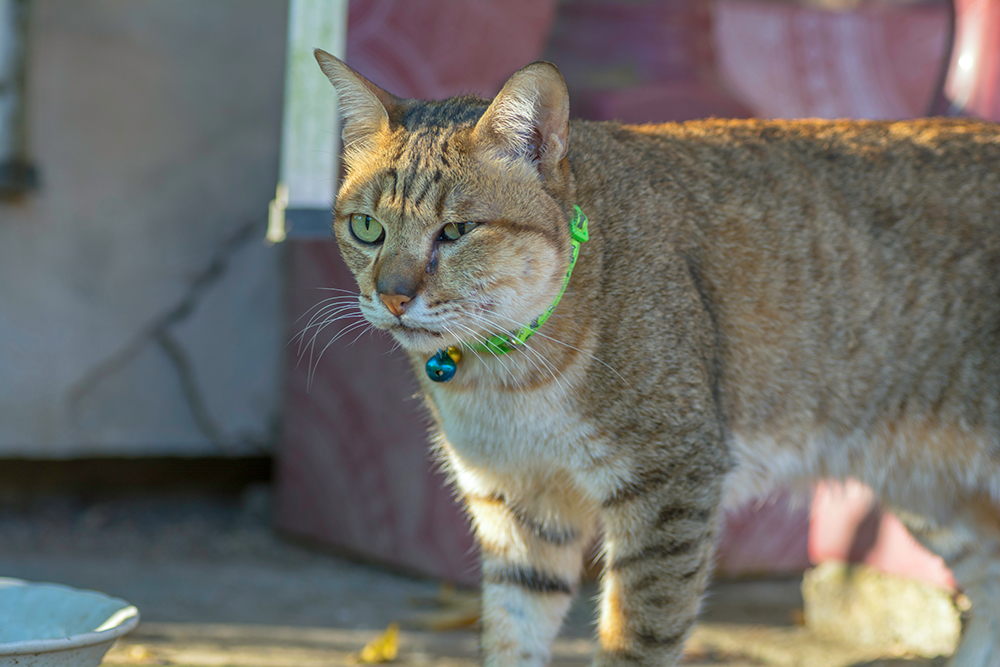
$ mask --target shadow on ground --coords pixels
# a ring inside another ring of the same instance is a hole
[[[136,604],[144,617],[140,627],[108,653],[105,665],[144,665],[274,667],[304,667],[354,664],[357,652],[394,621],[401,625],[399,665],[478,665],[475,621],[476,593],[456,591],[435,581],[410,578],[296,546],[276,537],[269,528],[269,490],[264,486],[251,489],[241,496],[167,496],[89,500],[52,498],[0,503],[0,575],[106,591]],[[686,665],[730,667],[939,667],[944,661],[916,660],[819,640],[802,625],[802,601],[798,578],[717,582],[710,591],[703,616],[687,646]],[[554,648],[554,665],[589,665],[592,648],[595,583],[584,587]]]
[[[849,667],[943,667],[947,664],[947,659],[943,657],[933,659],[921,658],[896,658],[878,659],[855,664]]]

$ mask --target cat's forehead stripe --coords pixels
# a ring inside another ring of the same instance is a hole
[[[438,138],[443,132],[438,128],[422,128],[417,131],[407,133],[398,157],[397,162],[409,164],[421,169],[431,168],[434,160]]]
[[[422,207],[432,211],[435,219],[443,215],[448,192],[444,171],[452,167],[448,156],[450,141],[456,130],[467,129],[478,121],[489,105],[488,101],[472,95],[438,102],[414,102],[393,120],[397,128],[393,137],[394,147],[387,147],[393,165],[371,178],[366,199],[373,204],[375,209],[393,211],[398,215],[405,210],[416,212]]]
[[[440,201],[447,195],[447,190],[442,183],[443,179],[443,172],[440,167],[431,164],[426,167],[415,166],[403,171],[393,167],[384,170],[373,177],[369,182],[364,199],[374,205],[373,210],[382,210],[391,209],[398,215],[405,210],[416,211],[423,205],[430,207],[433,201],[439,202],[434,207],[436,216],[440,217],[443,207]]]
[[[440,217],[443,207],[441,203],[443,195],[447,195],[447,184],[443,173],[450,166],[443,154],[447,148],[449,139],[454,133],[448,128],[425,125],[411,131],[403,129],[395,134],[395,147],[388,149],[392,157],[391,166],[373,175],[369,182],[369,199],[377,202],[377,209],[391,209],[398,215],[404,211],[417,212],[421,206],[435,211],[435,217]]]
[[[400,117],[399,122],[406,129],[410,131],[427,127],[445,128],[471,125],[478,121],[485,111],[489,102],[475,96],[466,96],[437,102],[417,102],[407,108]]]

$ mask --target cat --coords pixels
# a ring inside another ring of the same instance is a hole
[[[900,122],[717,120],[638,126],[570,120],[567,88],[556,66],[538,61],[513,74],[493,101],[467,96],[432,102],[400,99],[378,87],[329,54],[315,52],[340,101],[346,174],[334,204],[334,235],[359,288],[358,308],[373,327],[391,333],[410,357],[438,431],[434,443],[473,521],[482,561],[482,652],[486,666],[543,665],[578,584],[585,550],[600,533],[604,561],[595,660],[596,665],[676,665],[708,582],[722,506],[801,480],[854,477],[868,483],[924,544],[944,558],[973,604],[953,666],[1000,666],[1000,222],[1000,128],[974,120],[935,119]]]

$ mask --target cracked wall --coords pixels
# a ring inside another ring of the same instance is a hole
[[[263,245],[267,208],[277,176],[287,3],[270,0],[156,1],[34,0],[29,33],[29,141],[43,181],[40,192],[20,202],[0,202],[0,456],[259,454],[270,450],[276,436],[284,339],[280,248]]]

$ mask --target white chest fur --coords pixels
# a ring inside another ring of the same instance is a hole
[[[523,371],[531,368],[531,358],[512,355],[494,363],[476,358],[462,360],[455,383],[431,386],[431,393],[447,443],[469,465],[501,475],[537,472],[544,474],[554,469],[577,470],[590,468],[595,460],[607,455],[609,446],[598,437],[599,430],[586,419],[576,388],[586,382],[584,365],[576,363],[563,368],[557,380],[539,382],[531,386],[511,388],[497,379],[526,377]]]
[[[570,465],[588,458],[594,429],[583,421],[572,399],[563,386],[547,385],[539,389],[510,391],[486,386],[472,391],[450,391],[445,386],[434,392],[434,400],[439,412],[445,437],[453,449],[471,465],[500,473],[522,471],[561,464]]]
[[[467,374],[452,385],[431,385],[429,389],[449,455],[448,466],[463,491],[485,495],[501,492],[509,497],[536,498],[543,496],[564,497],[571,489],[559,486],[567,484],[593,499],[603,497],[631,475],[631,466],[603,430],[587,418],[586,405],[582,405],[576,388],[586,381],[583,364],[575,364],[563,369],[557,380],[541,383],[529,388],[505,388],[495,379],[501,368],[489,369],[478,359],[468,366],[463,362],[458,372]]]

